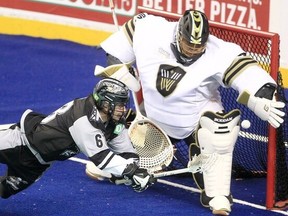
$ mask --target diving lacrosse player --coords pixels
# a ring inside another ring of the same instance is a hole
[[[200,153],[204,165],[212,156],[218,158],[214,164],[206,164],[203,175],[198,173],[193,176],[197,184],[202,191],[200,199],[203,206],[211,208],[213,214],[224,215],[229,215],[233,201],[230,190],[232,155],[239,131],[239,124],[240,114],[239,110],[233,110],[228,113],[224,111],[218,89],[219,86],[235,89],[239,94],[237,101],[245,105],[264,121],[268,121],[276,129],[283,121],[284,114],[281,110],[285,104],[281,102],[276,102],[275,97],[276,83],[269,74],[238,45],[217,38],[209,33],[209,23],[205,14],[196,10],[187,10],[177,22],[171,22],[162,17],[150,15],[143,13],[136,16],[124,24],[121,29],[113,34],[100,44],[107,55],[107,65],[136,62],[137,70],[143,93],[145,111],[148,118],[155,122],[168,134],[172,141],[184,140],[190,147],[190,158]]]
[[[84,98],[74,100],[64,105],[59,109],[47,116],[28,110],[24,112],[19,123],[12,126],[8,129],[0,131],[0,163],[6,164],[8,168],[6,176],[0,176],[0,196],[3,198],[8,198],[12,195],[16,194],[25,189],[39,179],[42,175],[51,165],[55,161],[60,161],[65,160],[82,152],[100,169],[112,174],[114,178],[121,178],[130,179],[132,188],[137,192],[143,192],[152,182],[152,178],[148,173],[146,169],[139,168],[137,164],[139,158],[134,149],[129,139],[124,116],[126,112],[126,106],[129,99],[129,89],[121,82],[114,79],[107,78],[99,81],[96,85],[92,94]]]

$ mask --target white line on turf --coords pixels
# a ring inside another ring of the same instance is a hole
[[[72,157],[68,159],[76,162],[79,162],[84,164],[88,164],[86,163],[90,161],[88,160],[87,160],[75,157]]]
[[[161,179],[158,179],[157,182],[171,186],[189,191],[197,193],[200,193],[200,190],[196,188],[191,187],[176,183]],[[260,206],[262,205],[255,204],[245,201],[233,198],[233,202],[236,203],[243,205],[249,206],[255,208],[263,210],[267,210],[268,211],[265,206]],[[68,159],[77,162],[79,162],[85,164],[89,161],[88,160],[82,159],[76,157],[72,157]],[[288,215],[288,212],[279,210],[272,210],[270,211],[275,212],[284,215]]]
[[[158,179],[157,182],[168,185],[179,188],[190,191],[200,193],[200,190],[192,187],[183,185],[181,184],[175,183],[161,179]],[[255,204],[245,201],[233,198],[233,202],[236,203],[249,206],[252,207],[263,210],[267,210],[265,206],[260,206],[262,205]],[[288,215],[288,212],[284,211],[276,210],[271,210],[271,211],[279,213],[284,215]]]

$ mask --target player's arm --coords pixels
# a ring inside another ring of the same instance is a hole
[[[101,43],[100,45],[105,52],[106,52],[107,60],[107,65],[126,63],[135,61],[135,57],[133,49],[133,38],[135,27],[134,23],[133,18],[132,19],[125,23],[118,31],[114,33]]]
[[[261,68],[257,62],[249,56],[245,55],[239,55],[233,62],[227,70],[224,77],[223,81],[225,85],[231,87],[239,92],[239,96],[237,99],[238,102],[247,106],[251,110],[260,118],[265,121],[268,121],[272,126],[276,128],[280,126],[283,121],[283,117],[285,113],[281,110],[285,105],[283,102],[277,101],[275,95],[277,84],[273,79],[266,71]]]
[[[100,129],[94,127],[89,123],[87,118],[83,117],[74,122],[73,126],[69,128],[70,133],[81,152],[85,154],[98,168],[105,172],[110,173],[114,176],[119,177],[130,179],[132,183],[131,185],[135,191],[140,192],[146,189],[151,183],[152,176],[148,173],[146,169],[140,169],[135,161],[136,157],[135,152],[132,152],[131,148],[127,147],[124,148],[119,146],[114,149],[120,152],[116,152],[111,151],[104,135]],[[119,139],[114,141],[114,145],[121,144],[117,142],[124,141],[129,138],[124,133],[128,129],[124,129],[123,136],[119,136]],[[127,145],[131,145],[130,140]],[[120,143],[123,144],[125,147],[125,143]]]
[[[155,182],[153,176],[149,174],[147,170],[139,167],[137,162],[131,162],[136,157],[132,158],[129,156],[136,156],[132,153],[122,153],[117,155],[109,150],[106,150],[95,155],[89,158],[98,168],[104,171],[112,174],[111,181],[123,178],[130,180],[132,188],[137,192],[141,192],[147,189],[151,185]],[[124,158],[128,157],[129,159]]]
[[[135,61],[135,57],[133,49],[133,41],[135,30],[136,25],[138,21],[143,19],[147,17],[147,14],[143,13],[142,13],[135,16],[131,19],[125,23],[123,25],[120,29],[120,30],[114,33],[100,44],[100,45],[106,53],[107,57],[107,64],[108,66],[114,64],[126,63],[130,63]]]

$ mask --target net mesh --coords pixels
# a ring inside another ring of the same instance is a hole
[[[241,129],[240,134],[234,149],[233,158],[233,177],[262,177],[267,176],[268,151],[269,147],[268,141],[276,142],[276,168],[272,171],[275,178],[275,191],[274,206],[277,201],[288,199],[288,143],[287,145],[288,137],[288,111],[287,100],[285,97],[281,75],[279,71],[279,39],[278,35],[270,33],[265,33],[257,31],[251,31],[246,29],[228,26],[217,23],[210,22],[210,33],[224,40],[235,43],[239,45],[258,62],[263,69],[270,73],[273,78],[278,81],[277,98],[286,103],[284,110],[286,114],[284,118],[284,123],[276,130],[276,137],[269,136],[268,123],[261,120],[252,112],[246,107],[236,102],[238,94],[234,89],[225,89],[220,87],[221,96],[224,107],[227,112],[236,108],[240,109],[242,113],[241,120],[248,119],[251,123],[251,127],[247,129]],[[171,170],[185,167],[189,161],[188,146],[183,140],[175,145],[176,151],[174,155],[175,158],[170,165]],[[179,15],[147,10],[144,8],[138,8],[138,12],[145,12],[156,15],[160,15],[171,21],[175,21],[179,19]],[[250,77],[253,79],[257,79],[257,77]]]
[[[161,170],[165,168],[170,164],[173,158],[173,147],[170,143],[166,136],[151,122],[144,120],[140,120],[132,124],[129,129],[129,135],[134,146],[138,153],[140,157],[140,161],[139,163],[140,167],[146,168],[153,172]]]

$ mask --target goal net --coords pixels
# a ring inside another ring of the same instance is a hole
[[[221,87],[220,90],[224,107],[228,111],[237,108],[241,110],[242,114],[241,120],[248,119],[251,123],[250,129],[241,129],[234,151],[233,160],[233,171],[232,175],[234,178],[253,177],[267,177],[266,207],[269,209],[282,207],[288,199],[288,148],[287,144],[288,136],[287,132],[288,128],[288,118],[286,114],[283,125],[276,130],[267,123],[261,120],[252,112],[244,106],[236,102],[238,93],[232,89],[225,89]],[[277,81],[279,86],[277,93],[278,98],[287,104],[284,93],[281,76],[279,72],[279,36],[278,34],[253,30],[214,22],[210,21],[210,33],[226,41],[237,43],[248,53]],[[186,167],[188,162],[188,147],[183,141],[176,144],[177,151],[174,153],[177,160],[173,160],[169,168],[174,169]],[[178,21],[181,15],[151,9],[142,7],[138,7],[138,12],[144,12],[164,17],[171,21]],[[288,113],[288,107],[285,106],[285,113]],[[251,79],[257,79],[257,77],[251,77]]]

